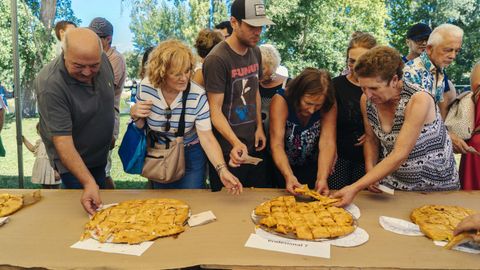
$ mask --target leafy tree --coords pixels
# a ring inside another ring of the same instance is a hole
[[[33,82],[39,70],[54,57],[53,50],[55,40],[52,30],[55,18],[69,19],[78,22],[80,21],[73,16],[71,9],[71,0],[18,0],[18,13],[19,45],[21,86],[23,93],[22,99],[23,103],[23,115],[27,117],[36,115],[36,99],[34,95]],[[12,85],[13,79],[13,65],[11,57],[12,53],[12,42],[11,38],[5,38],[0,49],[0,76],[10,85]],[[11,37],[10,1],[0,1],[0,32],[3,37]],[[56,14],[57,6],[59,12]]]
[[[211,0],[122,0],[122,4],[132,6],[130,28],[134,35],[134,51],[125,54],[127,66],[127,73],[129,78],[137,78],[142,55],[146,48],[153,46],[164,40],[171,38],[176,38],[192,45],[198,33],[201,29],[209,26],[211,8],[213,11],[213,25],[228,19],[227,10],[230,5],[230,0],[212,0],[213,6],[210,6]]]
[[[295,75],[308,66],[312,67],[325,68],[335,75],[345,68],[346,50],[350,36],[355,31],[364,31],[372,33],[380,43],[386,44],[387,31],[384,26],[387,16],[387,12],[384,2],[379,0],[277,0],[267,2],[267,14],[277,24],[266,31],[265,35],[267,42],[271,43],[277,47],[281,54],[283,63],[290,70],[290,74]]]
[[[203,28],[208,27],[210,6],[210,1],[202,0],[132,0],[131,22],[130,28],[134,35],[134,46],[136,51],[143,52],[147,47],[154,46],[160,42],[170,38],[180,39],[188,44],[193,44],[198,32]],[[221,0],[214,0],[214,24],[226,19],[226,4]]]
[[[126,61],[127,71],[127,78],[131,79],[136,78],[138,78],[139,71],[141,63],[141,56],[140,54],[133,51],[129,51],[122,54],[124,55]]]
[[[464,31],[464,42],[462,47],[462,51],[453,64],[447,68],[447,72],[451,80],[457,84],[469,84],[468,80],[470,71],[474,64],[480,57],[480,52],[477,47],[480,41],[480,34],[478,30],[480,26],[480,9],[478,0],[396,0],[385,1],[391,20],[386,26],[390,32],[389,38],[392,45],[406,55],[408,51],[405,40],[406,33],[409,27],[414,24],[420,22],[428,24],[433,28],[443,23],[450,23],[460,26]]]

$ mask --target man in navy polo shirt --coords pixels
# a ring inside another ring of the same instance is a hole
[[[105,168],[114,126],[114,75],[108,59],[102,51],[102,45],[97,35],[91,30],[84,28],[71,29],[66,33],[63,45],[63,53],[42,69],[36,78],[35,85],[40,116],[40,134],[45,144],[49,158],[53,167],[59,171],[64,187],[72,189],[83,188],[81,202],[86,211],[92,215],[101,204],[99,189],[105,187]]]

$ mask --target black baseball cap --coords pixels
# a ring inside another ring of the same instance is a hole
[[[407,33],[407,38],[412,40],[415,41],[428,39],[432,31],[430,27],[426,24],[422,23],[418,23],[410,27]]]
[[[235,17],[237,20],[242,21],[252,26],[257,27],[261,27],[267,25],[275,25],[272,21],[266,17],[266,11],[265,6],[263,0],[235,0],[231,7],[231,16]]]

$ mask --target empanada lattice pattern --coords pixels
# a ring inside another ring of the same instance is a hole
[[[185,230],[183,225],[188,218],[189,214],[189,207],[185,202],[174,199],[145,199],[141,200],[131,200],[122,202],[115,206],[97,212],[85,226],[85,231],[81,239],[94,238],[102,242],[137,244],[146,241],[153,240],[157,238],[179,234]]]
[[[15,212],[21,208],[23,204],[23,197],[20,195],[15,195],[4,193],[5,194],[0,194],[0,217],[3,217],[11,214]]]
[[[461,220],[470,215],[475,213],[474,210],[457,206],[435,205],[427,205],[420,207],[413,210],[410,216],[411,220],[419,226],[421,231],[428,237],[437,241],[451,240],[453,237],[453,231]]]
[[[261,217],[258,223],[262,226],[281,234],[286,234],[294,233],[296,238],[310,240],[332,238],[345,235],[354,231],[354,221],[352,215],[342,208],[331,206],[332,202],[326,196],[324,200],[309,202],[297,202],[294,196],[282,196],[263,203],[255,208],[254,214]]]

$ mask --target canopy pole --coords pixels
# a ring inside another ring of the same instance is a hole
[[[214,8],[215,10],[214,4],[214,0],[210,0],[209,18],[209,28],[212,29],[214,28]]]
[[[18,188],[24,188],[23,156],[22,125],[22,118],[21,89],[20,81],[19,62],[18,32],[17,5],[17,0],[11,0],[11,8],[12,30],[13,63],[14,71],[14,92],[15,106],[16,124],[17,154],[18,158],[17,162],[18,168]]]

